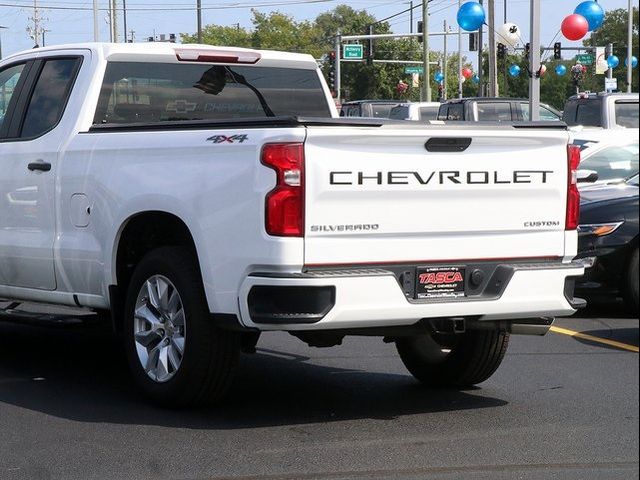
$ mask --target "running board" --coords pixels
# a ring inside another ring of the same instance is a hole
[[[68,308],[52,307],[52,310],[59,310],[55,313],[43,312],[36,312],[17,308],[25,304],[21,302],[0,299],[0,305],[3,303],[9,303],[5,306],[0,306],[0,321],[40,326],[63,325],[80,325],[89,322],[94,322],[98,320],[97,314],[86,310]],[[40,306],[40,310],[47,307]]]

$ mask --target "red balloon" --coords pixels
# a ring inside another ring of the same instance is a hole
[[[574,41],[580,40],[589,32],[589,24],[586,18],[578,14],[571,14],[564,19],[561,26],[561,30],[564,36],[569,40]]]
[[[466,79],[470,79],[473,75],[473,71],[472,70],[468,68],[463,68],[461,74],[462,72],[462,76]]]

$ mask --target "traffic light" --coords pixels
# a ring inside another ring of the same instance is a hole
[[[474,52],[478,50],[478,34],[476,33],[470,33],[469,36],[469,51],[470,51]]]
[[[554,44],[553,50],[554,52],[554,59],[558,60],[562,59],[562,46],[561,42],[557,42],[555,43]]]
[[[331,51],[328,56],[329,63],[328,74],[328,81],[329,87],[332,92],[335,92],[336,82],[336,51]]]
[[[506,56],[506,47],[504,44],[500,43],[498,43],[497,46],[497,58],[500,59],[504,59]]]
[[[524,53],[525,54],[525,58],[529,59],[531,52],[531,45],[530,43],[526,43]]]
[[[418,21],[417,30],[418,28],[418,33],[422,34],[424,29],[423,26],[423,21]],[[424,36],[422,35],[418,37],[418,41],[422,44],[424,40]]]
[[[371,66],[374,64],[374,57],[372,52],[367,52],[363,55],[365,56],[366,65]]]

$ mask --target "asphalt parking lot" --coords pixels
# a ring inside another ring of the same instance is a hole
[[[0,480],[45,479],[200,479],[204,480],[413,479],[638,479],[638,319],[629,318],[618,305],[604,304],[591,309],[578,317],[558,321],[556,331],[544,338],[513,337],[506,360],[493,378],[472,391],[423,390],[408,374],[391,346],[378,339],[348,338],[343,346],[329,349],[312,349],[286,334],[265,335],[261,341],[257,355],[243,357],[243,367],[230,399],[222,406],[196,411],[172,411],[150,407],[133,391],[120,350],[103,326],[89,322],[57,325],[20,325],[0,321]]]

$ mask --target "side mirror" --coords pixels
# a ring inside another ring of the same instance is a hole
[[[577,183],[593,183],[599,180],[599,176],[598,172],[593,170],[579,169],[577,172]]]

